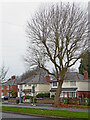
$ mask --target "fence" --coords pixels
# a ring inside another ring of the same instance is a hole
[[[65,102],[66,100],[66,104],[70,104],[79,105],[87,105],[88,104],[89,106],[90,102],[90,99],[84,98],[86,99],[82,98],[60,98],[60,102],[61,104],[65,104]]]

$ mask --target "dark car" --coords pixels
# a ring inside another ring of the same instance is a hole
[[[4,100],[8,100],[9,96],[4,96]]]

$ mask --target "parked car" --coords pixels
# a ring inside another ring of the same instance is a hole
[[[4,96],[4,100],[8,100],[9,96]]]

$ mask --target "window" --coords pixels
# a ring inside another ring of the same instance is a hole
[[[20,85],[20,89],[22,89],[22,85]]]
[[[7,90],[9,90],[9,86],[7,86]]]
[[[67,92],[65,92],[65,97],[67,97]]]
[[[57,86],[57,82],[53,82],[53,86]]]
[[[72,97],[72,92],[70,92],[69,95],[69,97]]]
[[[1,96],[4,96],[4,93],[2,91]]]
[[[63,97],[63,92],[61,92],[60,97]]]
[[[26,83],[25,86],[26,87],[27,87]]]
[[[71,80],[70,85],[71,86],[76,86],[76,81],[72,82]]]
[[[3,85],[2,87],[2,91],[4,89]]]
[[[70,92],[69,95],[69,97],[76,97],[76,93],[74,92]]]
[[[75,92],[72,92],[72,97],[76,97]]]
[[[9,96],[9,93],[7,93],[7,96]]]
[[[27,85],[30,86],[31,86],[31,84]]]
[[[37,84],[34,84],[35,87],[37,87]]]

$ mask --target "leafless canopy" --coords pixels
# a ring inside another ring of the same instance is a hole
[[[4,65],[3,65],[0,70],[0,82],[4,82],[5,80],[6,75],[8,71],[8,69],[6,69]]]
[[[84,53],[88,48],[88,26],[87,13],[84,12],[73,3],[74,4],[66,3],[68,4],[61,3],[59,4],[52,5],[47,8],[45,8],[42,10],[36,13],[32,20],[28,21],[27,24],[27,30],[26,30],[29,41],[27,52],[25,59],[26,62],[31,66],[32,66],[36,65],[45,70],[50,74],[56,76],[64,71],[66,72],[68,68],[72,66],[81,58]],[[49,71],[49,70],[47,67],[47,63],[50,63],[54,68],[56,72],[56,74],[53,73]]]

